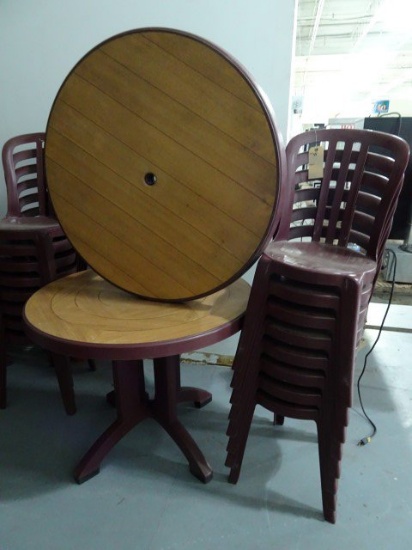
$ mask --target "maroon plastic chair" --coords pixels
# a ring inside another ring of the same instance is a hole
[[[355,355],[399,195],[409,155],[408,145],[400,138],[387,134],[364,130],[338,130],[327,129],[307,132],[293,138],[287,146],[288,179],[282,190],[281,217],[277,234],[258,262],[247,312],[234,363],[226,465],[231,468],[229,482],[237,483],[252,419],[257,404],[275,413],[275,422],[282,425],[284,417],[313,420],[317,426],[323,508],[325,520],[334,523],[336,519],[336,497],[343,443],[351,404]],[[320,155],[314,175],[310,164],[316,151]]]
[[[4,144],[2,156],[7,193],[7,214],[0,222],[0,408],[5,408],[7,400],[7,368],[6,345],[10,343],[19,344],[29,343],[25,334],[22,313],[25,302],[36,291],[49,282],[84,268],[84,263],[79,257],[68,240],[54,214],[49,200],[44,170],[44,133],[33,133],[13,137]],[[71,414],[75,411],[73,388],[69,364],[63,367],[61,362],[55,366],[66,411]]]

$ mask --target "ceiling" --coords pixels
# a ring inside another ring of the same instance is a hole
[[[390,99],[390,110],[409,110],[402,115],[412,115],[412,0],[298,0],[298,6],[293,93],[299,104],[302,100],[302,117],[313,121],[338,116],[369,116],[375,101]]]

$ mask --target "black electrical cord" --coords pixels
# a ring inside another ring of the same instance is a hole
[[[391,286],[387,307],[376,338],[371,348],[365,356],[363,367],[358,379],[357,385],[359,400],[362,411],[372,428],[371,434],[359,440],[357,444],[359,446],[363,446],[371,442],[377,431],[377,427],[366,412],[363,403],[361,395],[360,383],[366,369],[368,358],[373,351],[379,340],[382,332],[385,321],[391,305],[394,291],[396,276],[397,258],[395,253],[392,249],[388,249],[385,251],[393,256],[393,264]]]

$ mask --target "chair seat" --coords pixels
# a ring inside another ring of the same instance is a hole
[[[373,277],[377,268],[376,262],[355,251],[345,248],[314,241],[309,242],[293,241],[277,241],[270,244],[265,251],[265,255],[270,257],[273,261],[282,263],[285,273],[288,268],[293,269],[294,277],[300,269],[305,275],[305,282],[310,283],[310,281],[306,278],[308,273],[312,273],[314,281],[318,286],[323,279],[327,280],[327,284],[330,285],[330,276],[339,273],[339,277],[346,276],[358,276],[361,274],[369,274]]]
[[[64,234],[58,220],[52,217],[45,216],[25,217],[10,216],[0,220],[0,230],[2,231],[6,230],[23,231],[34,230],[32,231],[47,230],[53,230],[60,234]]]

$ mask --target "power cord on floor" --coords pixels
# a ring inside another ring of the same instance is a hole
[[[391,274],[391,286],[390,293],[386,310],[379,329],[378,334],[371,348],[365,356],[363,367],[358,379],[357,385],[359,400],[362,411],[372,428],[371,434],[359,440],[357,444],[359,446],[364,446],[370,443],[377,431],[377,428],[375,424],[367,414],[364,407],[361,395],[360,383],[366,369],[368,358],[373,351],[379,340],[382,332],[385,321],[391,305],[394,291],[396,277],[397,259],[395,252],[389,248],[385,251],[390,255],[392,255],[393,260],[391,273],[388,272],[389,278]],[[389,267],[389,260],[388,265]]]

